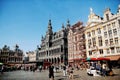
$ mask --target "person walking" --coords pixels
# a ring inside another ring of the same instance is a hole
[[[39,66],[39,70],[41,73],[42,69],[42,65]]]
[[[54,67],[50,65],[49,68],[49,80],[54,80],[54,69],[53,71]]]

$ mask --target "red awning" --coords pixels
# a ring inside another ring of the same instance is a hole
[[[110,58],[98,58],[98,60],[110,60]]]
[[[117,55],[113,56],[108,56],[106,57],[111,59],[110,60],[114,61],[115,60],[119,60],[120,59],[120,55]]]
[[[110,58],[106,58],[102,57],[100,58],[90,58],[90,60],[94,60],[96,61],[99,60],[97,61],[104,60],[110,60]]]

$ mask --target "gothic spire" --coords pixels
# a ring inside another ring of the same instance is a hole
[[[48,25],[49,26],[47,27],[52,29],[51,19],[49,19]]]
[[[47,34],[51,34],[49,35],[53,34],[52,28],[51,19],[50,19],[48,23],[48,29]]]

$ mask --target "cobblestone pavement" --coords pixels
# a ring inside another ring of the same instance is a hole
[[[20,70],[22,71],[16,71],[8,72],[4,72],[4,74],[0,74],[0,80],[49,80],[48,75],[48,71],[47,70],[40,72],[34,72],[28,71],[24,71]],[[120,80],[120,69],[115,69],[113,70],[115,74],[115,76],[108,76],[104,77],[102,76],[98,76],[92,77],[94,76],[89,76],[86,74],[86,70],[84,70],[74,71],[74,79],[72,80]],[[57,72],[59,73],[55,73],[55,80],[70,80],[66,78],[68,77],[66,76],[64,77],[62,72]]]
[[[106,77],[100,76],[88,76],[86,72],[86,70],[80,71],[75,71],[74,76],[74,80],[120,80],[120,69],[113,69],[113,71],[115,75],[113,76],[104,76]]]

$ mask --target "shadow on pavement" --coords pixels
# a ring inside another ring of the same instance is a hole
[[[74,75],[74,78],[80,78],[80,76],[78,75]]]
[[[120,74],[115,74],[112,76],[119,76]]]

